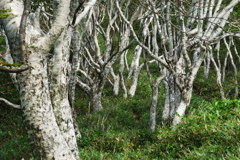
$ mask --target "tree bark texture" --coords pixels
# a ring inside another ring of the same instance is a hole
[[[72,110],[68,97],[68,91],[70,68],[69,58],[70,54],[69,48],[71,42],[72,28],[67,26],[71,17],[69,17],[70,9],[70,0],[65,1],[57,0],[54,1],[54,16],[48,31],[42,32],[39,21],[39,10],[35,11],[35,13],[31,13],[27,5],[29,1],[26,0],[24,4],[22,0],[1,0],[0,4],[0,8],[10,9],[11,15],[4,20],[2,20],[2,25],[6,34],[11,52],[13,62],[23,63],[23,66],[28,65],[30,67],[26,70],[16,74],[16,79],[18,83],[17,87],[20,93],[21,107],[23,111],[23,115],[26,128],[34,154],[35,159],[43,159],[50,160],[54,159],[63,160],[74,160],[79,158],[79,154],[77,144],[77,135],[75,134],[74,121]],[[94,0],[89,0],[84,5],[85,7],[82,13],[77,15],[76,14],[78,23],[87,13],[96,1]]]

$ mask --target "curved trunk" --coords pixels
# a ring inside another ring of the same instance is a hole
[[[65,30],[55,43],[54,50],[53,62],[54,62],[51,74],[50,88],[51,98],[53,109],[56,119],[58,125],[60,130],[70,149],[74,154],[77,158],[79,158],[78,154],[78,149],[76,139],[74,123],[72,111],[72,109],[69,102],[68,95],[68,83],[69,79],[67,75],[70,69],[69,66],[69,61],[68,63],[70,53],[69,48],[71,39],[71,35],[72,29],[67,29],[69,30]]]
[[[46,69],[43,63],[35,58],[35,57],[40,54],[36,53],[28,59],[34,58],[31,62],[33,69],[30,70],[17,75],[19,83],[19,87],[21,100],[21,105],[23,109],[23,114],[26,127],[28,133],[35,157],[37,159],[67,159],[71,160],[76,159],[71,151],[67,142],[59,128],[54,113],[51,101],[48,83],[48,78],[47,74]],[[65,112],[66,110],[61,111]]]

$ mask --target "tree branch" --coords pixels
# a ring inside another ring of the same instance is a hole
[[[4,65],[0,64],[0,72],[15,73],[19,73],[27,70],[31,68],[29,65],[24,64],[18,67],[14,66],[12,66]]]
[[[75,20],[74,21],[73,23],[72,21],[72,25],[75,26],[80,22],[89,11],[94,5],[96,2],[96,0],[89,0],[88,2],[84,2],[83,7],[83,11],[77,15],[76,16]],[[82,7],[82,4],[81,5]]]
[[[75,10],[72,22],[72,25],[74,25],[76,21],[77,15],[79,11],[83,4],[84,4],[85,0],[82,0],[79,4],[77,8]]]
[[[21,105],[14,104],[3,98],[0,98],[0,101],[4,102],[6,104],[11,107],[18,109],[22,109],[21,106]]]
[[[24,0],[24,8],[21,21],[20,26],[19,33],[20,43],[21,45],[20,58],[21,63],[27,63],[26,48],[26,41],[25,43],[26,33],[27,19],[31,9],[31,0]]]

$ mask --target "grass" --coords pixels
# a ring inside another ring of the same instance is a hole
[[[14,109],[7,106],[3,103],[0,103],[0,120],[1,118],[0,127],[0,159],[3,160],[20,160],[21,158],[30,159],[31,155],[31,151],[26,134],[23,123],[22,114],[21,110]],[[14,87],[14,84],[10,82],[10,79],[8,74],[4,73],[0,73],[0,97],[5,98],[9,100],[14,103],[18,104],[20,103],[18,94],[15,94],[19,92],[17,92]]]
[[[239,122],[240,124],[240,100],[228,100],[208,102],[195,97],[188,111],[188,115],[184,118],[182,123],[174,129],[164,126],[159,127],[156,132],[150,133],[147,129],[147,120],[148,116],[143,115],[148,112],[148,107],[141,103],[137,104],[139,108],[145,106],[145,110],[139,113],[142,119],[139,123],[135,121],[133,117],[131,117],[131,107],[118,107],[110,111],[106,109],[94,115],[88,115],[87,120],[83,118],[80,121],[89,127],[83,131],[83,138],[79,139],[79,143],[82,159],[239,159],[240,147],[239,141],[240,137]],[[120,101],[119,106],[124,106],[124,102]],[[104,118],[103,115],[109,115]]]
[[[239,141],[240,137],[240,100],[233,99],[219,100],[204,100],[206,95],[202,98],[201,96],[195,94],[187,111],[186,115],[183,119],[182,123],[175,128],[170,128],[161,123],[161,107],[163,104],[163,94],[160,92],[157,116],[158,129],[153,133],[149,132],[148,127],[149,109],[151,101],[150,97],[151,93],[146,77],[142,76],[139,80],[141,84],[138,89],[135,97],[126,99],[120,96],[112,96],[110,87],[104,90],[103,102],[104,110],[92,115],[88,113],[86,96],[79,90],[77,91],[76,106],[79,115],[77,120],[81,129],[83,137],[78,140],[81,160],[127,160],[131,159],[136,160],[155,160],[187,159],[191,160],[198,159],[204,160],[215,159],[240,159],[240,145]],[[1,120],[0,127],[0,160],[10,160],[31,159],[31,149],[28,142],[21,115],[21,111],[10,108],[0,102],[0,116]],[[7,84],[9,85],[1,86],[0,90],[5,92],[0,97],[10,98],[15,103],[19,103],[13,84],[9,84],[9,77],[5,74],[1,74],[0,79],[0,84]]]

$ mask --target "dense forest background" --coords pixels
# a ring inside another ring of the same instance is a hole
[[[91,106],[91,97],[80,85],[76,85],[76,90],[74,104],[77,115],[77,123],[81,132],[82,137],[78,138],[77,141],[81,159],[101,160],[136,159],[192,159],[240,159],[240,103],[239,94],[235,89],[240,87],[240,83],[235,83],[240,80],[240,58],[238,54],[240,50],[239,42],[239,38],[226,38],[227,43],[221,41],[219,50],[213,50],[214,53],[221,53],[219,57],[214,55],[225,68],[221,70],[225,75],[222,84],[223,97],[218,88],[216,66],[212,63],[209,64],[209,71],[206,77],[206,66],[208,62],[207,58],[201,65],[193,84],[193,94],[189,105],[186,110],[185,115],[177,126],[172,126],[171,122],[162,120],[162,114],[165,102],[164,84],[158,84],[158,97],[156,113],[156,128],[154,131],[149,129],[149,124],[150,110],[152,102],[152,88],[149,77],[156,81],[159,74],[159,66],[154,63],[146,64],[146,60],[151,61],[152,56],[140,56],[140,63],[146,66],[141,68],[138,78],[137,88],[134,96],[123,96],[126,92],[122,89],[116,94],[113,86],[114,78],[113,74],[109,74],[103,89],[101,101],[103,109],[92,113]],[[11,108],[7,104],[0,102],[0,160],[19,159],[34,159],[24,123],[22,110]],[[15,86],[16,82],[12,82],[9,73],[0,72],[0,97],[10,100],[13,104],[21,104],[19,94]],[[135,40],[128,49],[128,53],[126,59],[129,65],[132,61],[138,44]],[[124,81],[126,88],[130,88],[133,80],[128,78],[128,70],[124,68],[123,73]],[[112,43],[112,51],[117,50],[117,44],[119,40],[118,33],[111,33]],[[2,56],[6,51],[6,45],[5,36],[0,36],[0,52]],[[101,51],[106,49],[104,38],[98,35],[98,43]],[[118,57],[112,67],[112,71],[118,71],[122,57]],[[101,23],[102,27],[108,27],[108,23],[110,18],[106,15]],[[239,20],[239,14],[236,10],[231,17],[232,20]],[[138,23],[132,23],[136,30],[141,30],[141,25]],[[232,51],[232,58],[226,58],[226,54]],[[226,26],[226,30],[235,30],[231,26]],[[95,37],[88,32],[89,39]],[[137,35],[142,38],[145,35]],[[148,76],[151,71],[152,77]],[[129,37],[134,39],[134,36]]]

